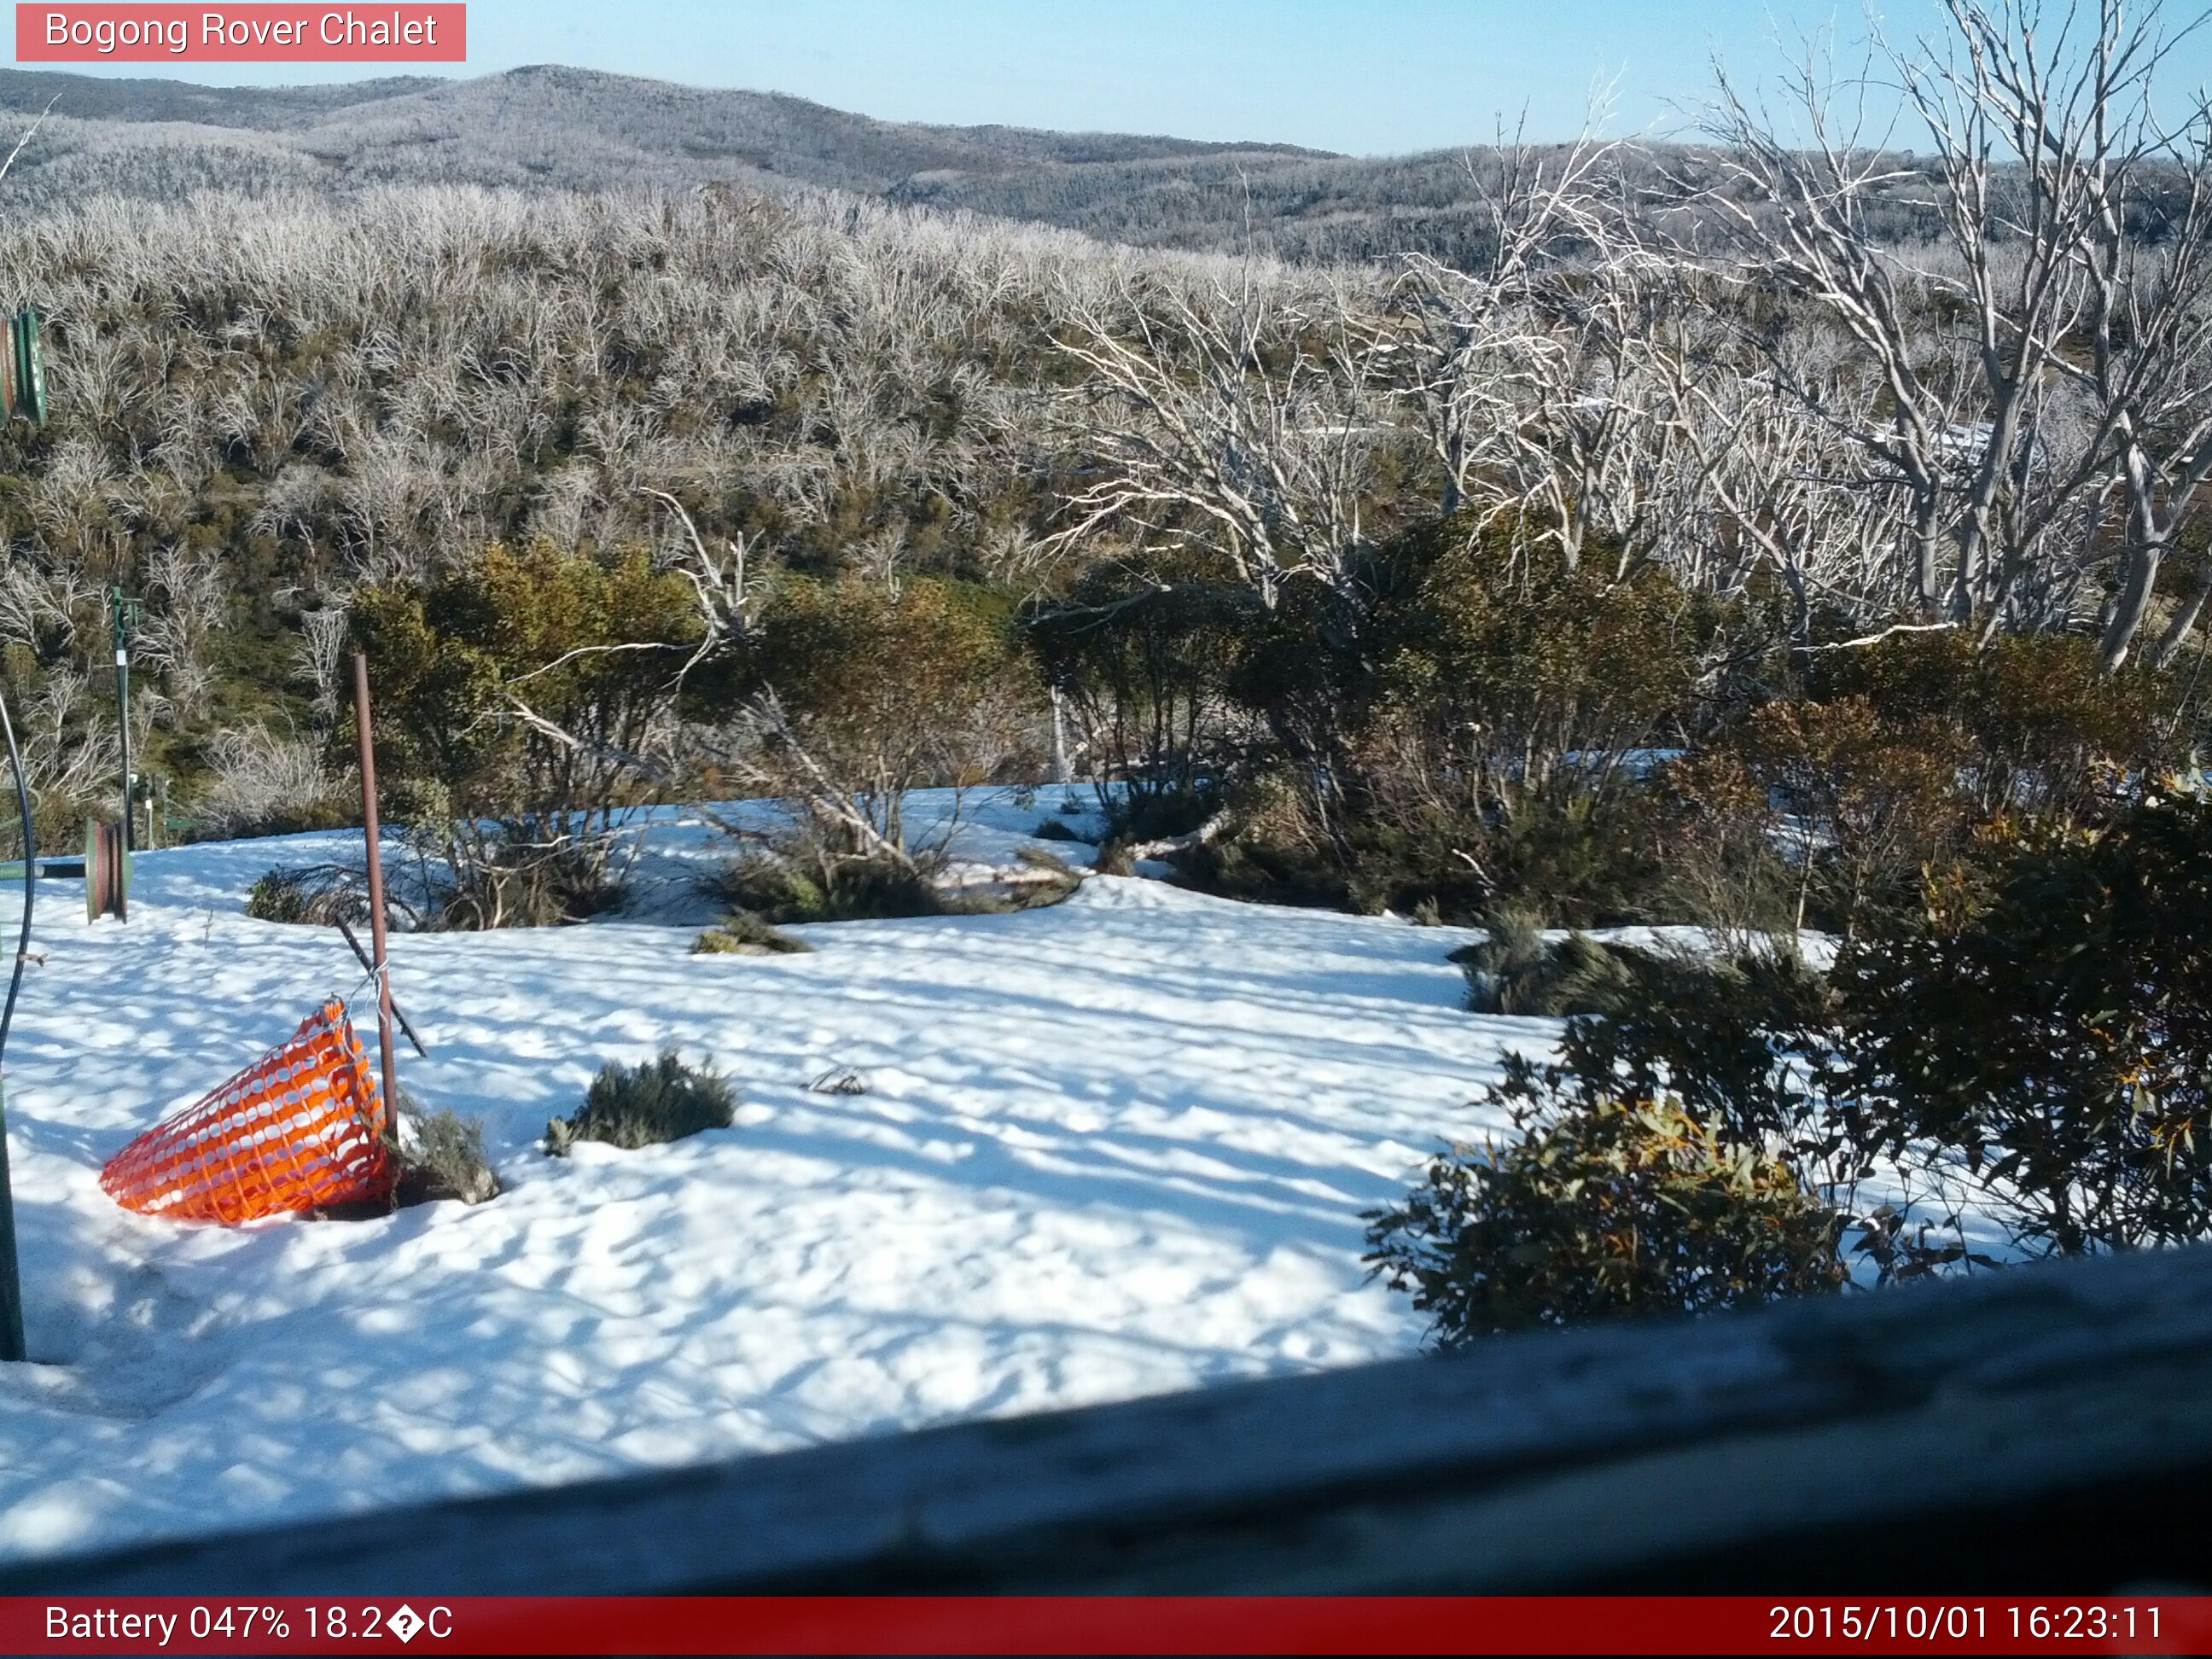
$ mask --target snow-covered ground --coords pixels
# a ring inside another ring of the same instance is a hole
[[[1465,1013],[1455,930],[1218,902],[1150,881],[1094,878],[1062,907],[1026,913],[801,928],[817,953],[784,957],[692,957],[690,941],[713,912],[692,881],[724,849],[695,814],[669,812],[649,830],[629,912],[572,929],[397,937],[392,984],[434,1056],[400,1055],[403,1082],[425,1103],[480,1116],[507,1193],[481,1208],[441,1203],[366,1223],[274,1222],[236,1231],[157,1222],[121,1212],[97,1188],[100,1164],[133,1135],[279,1042],[325,995],[359,991],[362,975],[336,931],[252,921],[244,896],[271,865],[351,857],[358,837],[314,835],[142,854],[130,924],[83,922],[81,886],[50,884],[6,1060],[32,1366],[0,1367],[0,1554],[22,1555],[580,1478],[1396,1355],[1417,1346],[1421,1321],[1362,1270],[1360,1212],[1397,1196],[1433,1149],[1495,1125],[1475,1097],[1510,1045],[1542,1048],[1557,1025]],[[669,1043],[730,1073],[743,1096],[737,1127],[665,1147],[547,1158],[533,1145],[607,1060],[643,1060]],[[1061,804],[1050,788],[1032,802],[971,795],[962,852],[1003,859]],[[847,1066],[865,1074],[864,1095],[811,1093],[810,1081]]]

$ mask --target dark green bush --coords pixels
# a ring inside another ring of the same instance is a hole
[[[1436,1318],[1435,1339],[1448,1345],[1492,1330],[1652,1310],[1698,1308],[1832,1288],[1845,1281],[1844,1238],[1884,1284],[1954,1268],[1969,1259],[1955,1212],[1922,1218],[1890,1205],[1857,1216],[1857,1191],[1884,1139],[1881,1104],[1850,1085],[1844,1010],[1830,983],[1787,950],[1747,948],[1711,956],[1612,947],[1601,967],[1543,947],[1529,918],[1519,917],[1468,953],[1470,975],[1497,975],[1492,991],[1534,999],[1576,964],[1593,976],[1585,996],[1603,1011],[1569,1020],[1557,1062],[1541,1068],[1510,1055],[1499,1097],[1511,1107],[1519,1141],[1479,1157],[1462,1151],[1437,1160],[1403,1206],[1372,1217],[1371,1261]]]
[[[1788,864],[1785,927],[1814,925],[1850,935],[1878,911],[1893,911],[1917,897],[1919,871],[1963,835],[1973,805],[1960,781],[1974,753],[1967,740],[1942,720],[1886,715],[1868,696],[1855,695],[1828,702],[1778,699],[1751,713],[1705,750],[1670,768],[1666,787],[1704,833],[1697,838],[1740,849],[1754,843],[1769,850],[1771,864]],[[1753,880],[1767,874],[1759,860],[1739,859],[1739,867]]]
[[[574,1142],[591,1139],[628,1149],[671,1142],[706,1130],[729,1127],[733,1121],[737,1095],[729,1082],[714,1069],[690,1066],[672,1049],[653,1061],[629,1066],[610,1061],[592,1082],[582,1106],[568,1119],[549,1121],[546,1145],[550,1156],[564,1156]]]
[[[752,911],[739,910],[733,913],[715,927],[702,932],[693,948],[694,954],[734,954],[755,956],[811,953],[814,946],[782,933]]]
[[[945,914],[948,907],[922,867],[878,856],[841,855],[793,845],[780,849],[750,849],[733,860],[710,884],[713,893],[734,910],[748,911],[773,925],[928,916]]]
[[[1024,618],[1023,641],[1094,747],[1093,763],[1120,786],[1103,800],[1109,812],[1155,798],[1188,798],[1201,791],[1231,742],[1235,712],[1224,684],[1259,607],[1255,595],[1216,553],[1152,550],[1099,562],[1079,577],[1067,594],[1030,609]],[[1178,832],[1155,829],[1130,838]]]
[[[1595,561],[1569,574],[1546,555],[1522,556],[1490,532],[1454,520],[1413,533],[1376,554],[1370,611],[1342,638],[1343,619],[1288,614],[1271,624],[1234,684],[1275,738],[1269,809],[1241,818],[1238,839],[1194,867],[1193,880],[1245,894],[1410,914],[1427,905],[1443,921],[1469,924],[1502,906],[1528,905],[1568,926],[1589,927],[1644,920],[1663,873],[1643,823],[1641,763],[1631,757],[1656,744],[1676,744],[1699,720],[1704,666],[1734,617],[1646,568],[1620,582]]]
[[[1552,1017],[1604,1012],[1611,1009],[1632,984],[1634,971],[1621,952],[1577,932],[1559,941],[1547,942],[1539,919],[1525,910],[1506,909],[1491,919],[1488,939],[1452,953],[1451,959],[1461,965],[1468,982],[1468,1008],[1477,1012]]]
[[[1462,1149],[1437,1158],[1402,1206],[1369,1214],[1372,1270],[1431,1316],[1431,1340],[1448,1348],[1500,1331],[1660,1312],[1690,1312],[1839,1288],[1847,1276],[1838,1249],[1844,1218],[1802,1187],[1787,1163],[1669,1098],[1640,1103],[1602,1095],[1540,1114],[1528,1099],[1515,1110],[1516,1140],[1478,1152]]]
[[[474,1206],[498,1196],[502,1188],[483,1151],[481,1121],[460,1118],[448,1109],[429,1111],[410,1100],[402,1100],[401,1115],[404,1126],[396,1148],[400,1170],[396,1201],[403,1206],[450,1199]]]
[[[285,924],[334,927],[339,922],[365,923],[370,913],[364,875],[361,871],[337,865],[274,867],[253,883],[246,901],[246,915],[258,920]]]
[[[1586,1103],[1619,1091],[1640,1099],[1671,1093],[1741,1140],[1778,1141],[1790,1150],[1808,1179],[1827,1187],[1847,1187],[1864,1165],[1867,1131],[1859,1102],[1839,1085],[1840,1012],[1829,981],[1787,949],[1753,947],[1729,952],[1616,951],[1624,978],[1612,988],[1604,1017],[1571,1020],[1548,1079]]]
[[[1856,1085],[1883,1103],[1884,1142],[1895,1151],[1924,1140],[1960,1155],[2027,1241],[2066,1254],[2198,1240],[2212,1235],[2212,800],[2190,796],[2141,800],[2102,830],[2003,827],[1985,840],[1980,864],[1936,885],[1920,918],[1846,952],[1836,975],[1852,1031]]]

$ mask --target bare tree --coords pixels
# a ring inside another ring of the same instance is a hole
[[[1392,434],[1376,382],[1372,328],[1341,287],[1324,280],[1293,284],[1246,266],[1234,288],[1214,287],[1194,297],[1179,289],[1120,288],[1113,313],[1071,294],[1062,350],[1089,375],[1069,404],[1072,434],[1092,459],[1091,479],[1069,498],[1062,540],[1078,542],[1107,531],[1217,550],[1262,606],[1273,609],[1286,582],[1308,580],[1341,593],[1351,581],[1350,556],[1369,538],[1364,520],[1375,449]]]
[[[2201,105],[2177,126],[2162,121],[2152,99],[2154,74],[2172,47],[2154,2],[2135,16],[2118,0],[2048,14],[2033,0],[1948,0],[1948,42],[1878,49],[1935,153],[1929,164],[1909,164],[1856,119],[1835,83],[1810,59],[1789,84],[1796,132],[1781,130],[1723,78],[1709,125],[1726,147],[1719,164],[1725,187],[1702,192],[1748,258],[1741,280],[1813,300],[1841,331],[1884,396],[1834,409],[1783,361],[1770,367],[1807,408],[1833,420],[1879,471],[1872,483],[1904,491],[1911,504],[1908,549],[1921,612],[1991,629],[2065,620],[2075,588],[2118,550],[2117,592],[2105,610],[2102,653],[2108,668],[2124,663],[2146,617],[2172,533],[2212,466],[2204,419],[2212,371],[2204,329],[2212,287],[2212,214],[2207,214],[2208,125]],[[1925,214],[1940,240],[1918,251],[1884,246],[1870,228],[1873,212],[1904,203]]]
[[[1422,252],[1411,255],[1391,296],[1399,332],[1392,343],[1405,398],[1442,473],[1441,509],[1449,515],[1471,499],[1497,510],[1515,498],[1499,484],[1521,472],[1528,454],[1527,405],[1534,389],[1559,378],[1553,371],[1563,356],[1543,314],[1561,295],[1557,270],[1565,251],[1605,243],[1595,196],[1597,182],[1616,148],[1584,137],[1559,150],[1545,150],[1502,135],[1491,158],[1465,157],[1465,170],[1489,239],[1489,256],[1473,270],[1460,269]]]
[[[155,550],[149,562],[149,591],[155,602],[146,617],[139,637],[138,653],[148,665],[159,672],[178,715],[190,721],[205,714],[213,678],[210,648],[228,618],[228,591],[220,560],[210,551],[191,552],[169,545]]]

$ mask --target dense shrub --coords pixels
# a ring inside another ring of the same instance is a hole
[[[414,1102],[402,1100],[401,1127],[395,1149],[400,1170],[396,1201],[402,1206],[453,1199],[472,1206],[498,1196],[502,1188],[483,1151],[481,1121],[461,1118],[448,1109],[428,1111]]]
[[[1734,662],[1759,658],[1736,636],[1765,625],[1760,615],[1690,594],[1658,569],[1589,556],[1571,570],[1554,552],[1518,540],[1513,526],[1459,517],[1434,521],[1364,553],[1353,599],[1300,591],[1245,627],[1227,687],[1268,742],[1221,752],[1232,799],[1259,796],[1256,810],[1240,811],[1237,834],[1190,861],[1190,879],[1221,891],[1473,921],[1504,904],[1534,908],[1557,923],[1582,927],[1641,919],[1663,873],[1643,824],[1644,777],[1653,747],[1677,746],[1711,721],[1710,706],[1735,694]]]
[[[2174,745],[2182,734],[2160,718],[2168,691],[2153,673],[2133,670],[2115,676],[2100,673],[2095,641],[2070,635],[1999,635],[1984,647],[1961,631],[1894,635],[1869,649],[1822,653],[1814,659],[1806,690],[1816,702],[1861,697],[1888,728],[1948,733],[1933,747],[1962,750],[1958,776],[1984,821],[2008,810],[2051,816],[2094,815],[2106,801],[2118,775],[2154,769],[2181,758]]]
[[[928,915],[941,909],[933,885],[959,814],[939,812],[921,837],[912,835],[907,816],[911,793],[928,787],[978,785],[1006,769],[1021,745],[1024,716],[1035,702],[1035,679],[1010,641],[1010,604],[994,589],[926,578],[892,586],[854,581],[824,582],[787,574],[763,599],[739,647],[696,686],[690,705],[698,719],[722,722],[726,773],[785,803],[791,823],[773,836],[751,835],[720,884],[726,902],[779,922]]]
[[[804,836],[781,838],[774,845],[750,847],[729,861],[708,884],[713,894],[733,910],[750,913],[773,925],[901,918],[945,914],[945,902],[930,878],[927,864],[880,856],[872,858],[823,848]]]
[[[1256,609],[1255,597],[1219,562],[1186,551],[1150,553],[1096,566],[1049,605],[1033,606],[1024,617],[1024,641],[1084,734],[1095,776],[1117,785],[1100,796],[1105,809],[1144,811],[1153,797],[1185,800],[1199,793],[1236,748],[1242,716],[1227,687]]]
[[[701,636],[693,591],[678,575],[656,572],[642,550],[605,558],[562,551],[542,538],[519,550],[498,544],[434,582],[367,588],[354,597],[350,626],[369,658],[379,708],[379,757],[394,820],[404,823],[428,864],[449,872],[437,925],[469,929],[559,924],[605,910],[620,896],[615,836],[622,809],[654,787],[653,752],[668,745],[681,665]],[[341,749],[355,743],[348,720],[331,740]]]
[[[1980,863],[1936,884],[1922,916],[1845,954],[1837,975],[1851,1028],[1857,1086],[1885,1103],[1886,1141],[1897,1149],[1922,1139],[1960,1155],[2027,1242],[2068,1254],[2199,1239],[2212,1234],[2212,800],[2191,796],[2144,799],[2100,830],[2004,827],[1985,840]]]
[[[1844,1218],[1801,1186],[1787,1163],[1669,1098],[1639,1102],[1601,1095],[1539,1114],[1530,1096],[1515,1113],[1517,1139],[1477,1152],[1462,1149],[1436,1159],[1401,1207],[1370,1213],[1368,1259],[1394,1288],[1412,1291],[1414,1306],[1431,1316],[1431,1340],[1450,1347],[1495,1332],[1663,1311],[1694,1311],[1840,1287],[1847,1276],[1838,1250]]]
[[[1958,781],[1971,754],[1967,744],[1944,723],[1922,715],[1906,722],[1887,717],[1863,694],[1826,702],[1778,699],[1753,712],[1705,751],[1674,768],[1670,783],[1709,824],[1713,842],[1742,846],[1742,827],[1796,866],[1788,926],[1802,928],[1808,921],[1850,934],[1870,907],[1893,908],[1914,896],[1919,870],[1961,834],[1972,804]]]
[[[1586,1120],[1620,1101],[1672,1101],[1725,1141],[1758,1149],[1851,1227],[1881,1282],[1991,1261],[1969,1250],[1960,1215],[1969,1195],[2027,1250],[2075,1254],[2212,1237],[2212,1147],[2206,1139],[2212,1060],[2212,801],[2189,794],[2144,797],[2094,827],[2050,820],[1984,830],[1970,855],[1931,878],[1917,914],[1877,913],[1826,977],[1785,950],[1749,950],[1693,957],[1617,950],[1601,1017],[1571,1019],[1553,1066],[1510,1061],[1508,1091]],[[1471,971],[1538,983],[1553,967],[1526,923],[1500,934]],[[1856,1194],[1882,1159],[1905,1191],[1899,1200],[1858,1215]],[[1444,1170],[1405,1215],[1433,1212],[1470,1178]]]
[[[1035,700],[1035,682],[1012,643],[1010,605],[997,591],[969,584],[921,578],[897,586],[786,576],[763,601],[742,648],[722,674],[701,680],[694,712],[713,719],[736,707],[751,711],[758,748],[750,764],[771,792],[806,804],[827,828],[837,820],[823,808],[855,811],[884,842],[904,848],[904,796],[915,788],[985,782],[1018,744],[1018,717]]]
[[[256,880],[247,895],[246,915],[260,921],[296,925],[335,926],[341,921],[357,923],[368,920],[370,909],[364,872],[337,864],[274,867]]]
[[[735,954],[753,956],[811,953],[815,947],[781,932],[758,915],[746,910],[737,910],[716,927],[701,933],[693,948],[695,954]]]
[[[1620,1090],[1638,1099],[1674,1093],[1694,1113],[1712,1118],[1736,1138],[1785,1148],[1807,1181],[1832,1193],[1846,1192],[1865,1167],[1868,1135],[1854,1095],[1839,1085],[1843,1014],[1830,981],[1786,947],[1756,943],[1737,950],[1615,951],[1623,977],[1609,993],[1603,1017],[1571,1020],[1548,1079],[1586,1102]]]
[[[428,583],[364,588],[354,597],[349,616],[355,642],[368,653],[377,697],[380,776],[395,787],[422,779],[444,786],[456,811],[486,816],[603,806],[638,781],[633,758],[647,751],[673,706],[676,672],[701,637],[693,592],[678,575],[657,572],[641,548],[605,558],[562,550],[542,538],[520,548],[495,544],[453,572]],[[332,741],[345,754],[356,741],[349,720]]]
[[[1491,919],[1486,939],[1453,952],[1450,959],[1461,965],[1468,984],[1468,1008],[1478,1012],[1553,1017],[1605,1012],[1630,985],[1632,972],[1621,953],[1577,932],[1556,941],[1547,941],[1539,919],[1525,910],[1506,909]]]
[[[565,1156],[575,1141],[594,1140],[628,1149],[671,1142],[706,1130],[729,1127],[733,1121],[737,1095],[729,1082],[713,1069],[690,1066],[671,1049],[654,1060],[629,1066],[610,1061],[592,1081],[582,1106],[568,1119],[549,1121],[546,1148],[551,1156]]]

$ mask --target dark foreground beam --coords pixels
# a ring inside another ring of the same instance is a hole
[[[0,1594],[577,1594],[678,1592],[1518,1592],[1571,1590],[2075,1593],[2205,1584],[2212,1565],[2212,1249],[2007,1270],[1965,1284],[1800,1303],[1728,1316],[1497,1340],[1452,1358],[1429,1358],[880,1438],[684,1471],[399,1510],[0,1570]]]

